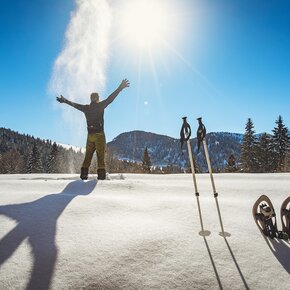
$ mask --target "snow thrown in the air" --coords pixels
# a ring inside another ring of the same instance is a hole
[[[90,180],[85,182],[79,180],[77,175],[34,174],[30,175],[0,175],[0,289],[24,289],[29,282],[32,289],[46,289],[49,283],[52,289],[221,289],[282,289],[290,289],[290,250],[289,243],[273,240],[264,239],[254,222],[251,211],[254,203],[261,194],[267,194],[271,199],[278,215],[283,200],[290,195],[290,174],[215,174],[215,180],[219,194],[218,198],[226,231],[231,233],[231,237],[226,240],[219,236],[220,228],[214,199],[212,195],[210,180],[207,174],[197,174],[200,199],[205,229],[211,231],[211,236],[204,238],[199,236],[200,226],[196,200],[193,190],[192,178],[190,174],[162,175],[123,174],[125,181],[118,174],[111,175],[112,179],[103,181]]]

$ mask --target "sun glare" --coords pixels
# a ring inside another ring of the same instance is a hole
[[[161,45],[165,41],[169,41],[174,30],[175,21],[174,20],[174,14],[169,4],[169,1],[161,0],[157,1],[151,0],[133,0],[131,1],[127,1],[125,6],[123,8],[120,17],[120,27],[123,37],[132,45],[136,45],[142,48],[156,48]]]

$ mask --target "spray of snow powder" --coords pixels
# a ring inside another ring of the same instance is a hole
[[[111,22],[111,10],[107,1],[103,0],[76,0],[76,8],[72,15],[66,32],[64,46],[61,52],[55,61],[51,78],[49,85],[49,92],[54,98],[60,94],[72,101],[86,104],[90,102],[89,96],[93,92],[97,92],[102,93],[105,87],[106,79],[106,66],[108,58],[108,45]],[[81,126],[80,119],[84,116],[80,116],[80,113],[66,105],[62,105],[64,121],[72,133],[72,141],[77,143],[80,139],[84,140],[85,126]]]

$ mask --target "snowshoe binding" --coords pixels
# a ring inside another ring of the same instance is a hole
[[[288,239],[288,237],[287,233],[282,231],[278,231],[277,226],[276,214],[272,203],[269,198],[265,195],[261,195],[255,203],[252,210],[253,216],[258,227],[262,233],[266,236],[271,238],[271,239],[275,238],[282,239]]]
[[[281,216],[282,229],[283,231],[284,232],[288,234],[288,237],[290,237],[290,195],[282,204],[280,212]]]
[[[98,180],[105,180],[106,178],[106,170],[104,169],[98,169],[97,172],[98,176]]]
[[[83,180],[87,180],[88,178],[88,168],[82,167],[81,168],[81,173],[80,178]]]

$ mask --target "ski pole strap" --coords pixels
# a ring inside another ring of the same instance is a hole
[[[190,139],[191,133],[191,129],[189,123],[188,125],[186,118],[188,117],[183,117],[182,120],[183,118],[183,123],[181,128],[180,135],[181,151],[184,143],[184,142],[188,141]]]
[[[198,118],[197,118],[199,125],[197,132],[198,149],[198,153],[200,149],[200,145],[202,141],[203,141],[206,136],[206,129],[203,123],[202,122],[202,118],[200,117]]]

